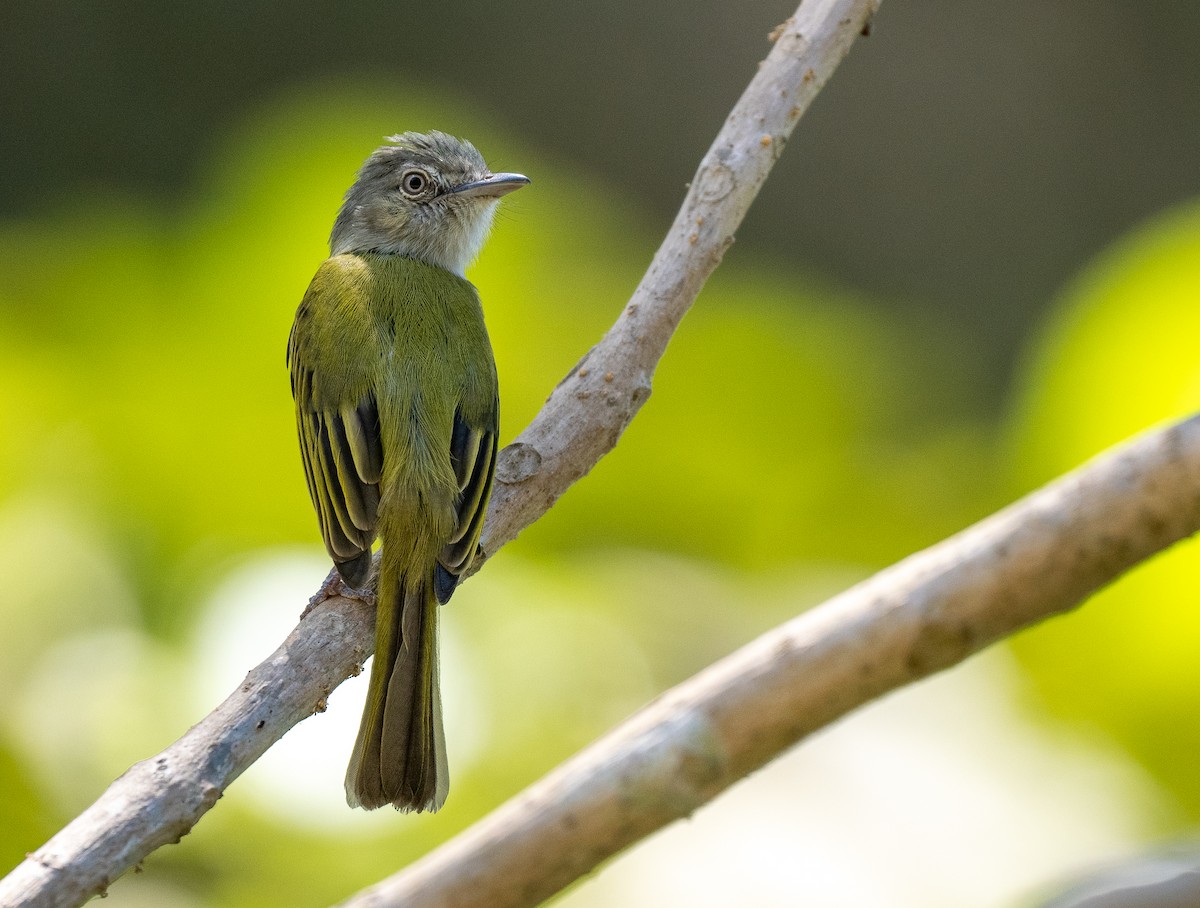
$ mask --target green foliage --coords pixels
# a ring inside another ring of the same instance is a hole
[[[1013,428],[1013,468],[1018,489],[1028,489],[1155,423],[1184,416],[1200,407],[1200,205],[1168,214],[1130,235],[1088,268],[1067,292],[1032,359]],[[1170,789],[1192,820],[1200,816],[1200,721],[1200,548],[1191,540],[1150,561],[1095,597],[1077,616],[1047,624],[1017,639],[1015,646],[1048,703],[1061,714],[1088,721],[1112,735]]]
[[[1200,212],[1183,213],[1134,238],[1086,274],[1035,357],[1008,447],[996,451],[997,427],[966,410],[971,369],[933,351],[951,343],[899,322],[870,301],[735,247],[668,349],[649,402],[612,455],[459,594],[445,614],[453,794],[444,813],[420,820],[352,815],[331,829],[297,828],[246,795],[248,775],[180,847],[150,858],[155,878],[122,880],[113,898],[159,904],[264,905],[325,904],[457,831],[661,690],[777,622],[873,570],[952,532],[1003,503],[1008,477],[1023,491],[1149,423],[1197,406]],[[0,722],[0,803],[20,821],[0,823],[0,869],[15,863],[127,766],[178,736],[206,706],[188,700],[188,677],[210,670],[195,654],[195,630],[223,576],[283,545],[321,552],[299,462],[283,352],[292,313],[318,263],[341,195],[365,155],[386,133],[435,127],[470,136],[495,167],[529,173],[535,185],[510,199],[476,270],[502,377],[502,439],[510,440],[623,307],[665,225],[648,224],[633,199],[513,140],[474,111],[421,90],[422,107],[333,88],[314,88],[277,102],[213,152],[210,172],[186,206],[166,213],[111,195],[60,200],[38,220],[0,226],[0,384],[8,432],[0,442],[0,541],[29,587],[0,601],[0,675],[14,705]],[[1017,648],[1055,709],[1102,725],[1157,772],[1193,812],[1200,808],[1197,778],[1195,548],[1144,568],[1077,615],[1024,636]],[[313,779],[311,785],[338,788],[341,778]],[[137,895],[156,884],[177,894]],[[454,752],[456,734],[478,739]]]

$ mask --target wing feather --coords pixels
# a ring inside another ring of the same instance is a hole
[[[469,515],[469,521],[466,532],[462,534],[458,540],[446,548],[455,560],[453,566],[454,572],[460,572],[466,569],[474,558],[487,510],[487,503],[489,499],[494,479],[494,470],[496,459],[496,449],[492,443],[490,455],[485,462],[487,466],[486,473],[481,477],[482,483],[481,493]],[[462,519],[468,517],[467,513],[463,511]]]
[[[351,256],[337,256],[323,263],[299,307],[288,343],[288,361],[306,478],[327,550],[345,579],[354,586],[366,580],[371,547],[376,537],[384,461],[379,410],[371,364],[383,358],[395,339],[380,331],[365,298],[373,283],[362,279],[363,262]],[[494,365],[488,360],[485,365],[463,362],[469,378],[452,421],[448,453],[457,490],[455,531],[440,553],[434,584],[438,600],[446,601],[476,553],[496,464],[498,419]],[[463,340],[468,351],[486,337],[480,324],[480,338]],[[463,301],[477,307],[477,298],[469,291]]]
[[[376,485],[381,481],[383,456],[377,403],[373,394],[369,394],[366,398],[355,405],[344,405],[340,414],[356,471],[364,483]]]
[[[490,486],[492,472],[494,437],[490,432],[481,437],[473,462],[471,476],[462,490],[462,496],[458,507],[459,525],[457,532],[449,540],[450,544],[458,543],[469,533],[471,518],[475,516]]]
[[[382,448],[377,405],[368,374],[351,375],[344,360],[332,360],[319,341],[324,319],[335,318],[342,320],[355,317],[356,310],[344,303],[354,287],[341,281],[337,266],[330,261],[321,268],[299,307],[288,342],[288,360],[305,476],[327,550],[345,578],[355,586],[364,580],[370,550],[376,536],[380,478],[382,474]],[[328,399],[338,393],[346,393],[348,400]],[[366,363],[366,356],[355,362]]]
[[[460,415],[456,414],[451,441],[451,457],[460,493],[465,489],[471,477],[483,432],[469,427]]]
[[[493,481],[496,458],[496,430],[494,411],[492,425],[484,429],[469,426],[460,413],[456,413],[452,440],[451,457],[460,486],[460,493],[457,504],[458,528],[440,554],[439,563],[449,576],[438,588],[439,599],[446,601],[454,590],[449,578],[456,581],[458,576],[468,568],[476,550]]]
[[[326,411],[321,417],[327,432],[341,492],[349,518],[355,530],[360,532],[372,529],[375,519],[375,509],[378,503],[377,486],[365,482],[358,471],[341,413]]]
[[[354,540],[350,539],[337,515],[333,497],[330,491],[328,477],[319,448],[318,429],[314,427],[302,448],[303,457],[308,462],[313,476],[316,493],[314,501],[326,546],[335,563],[351,559],[361,553],[362,547]]]

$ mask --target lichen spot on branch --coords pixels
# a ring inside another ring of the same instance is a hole
[[[496,470],[496,479],[505,484],[514,485],[526,481],[539,471],[542,460],[541,455],[536,448],[527,443],[515,442],[502,450],[499,455]]]

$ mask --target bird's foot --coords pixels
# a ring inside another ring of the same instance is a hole
[[[302,621],[313,610],[327,600],[333,598],[343,598],[356,600],[374,606],[374,594],[369,590],[358,590],[346,584],[335,568],[329,574],[318,590],[310,599],[300,617]]]

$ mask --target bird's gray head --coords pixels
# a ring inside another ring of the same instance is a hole
[[[427,134],[409,132],[391,137],[366,160],[346,195],[330,236],[331,255],[367,251],[402,255],[434,264],[461,275],[476,256],[486,239],[499,197],[530,182],[524,175],[510,173],[492,174],[478,151],[471,143],[434,130]]]

